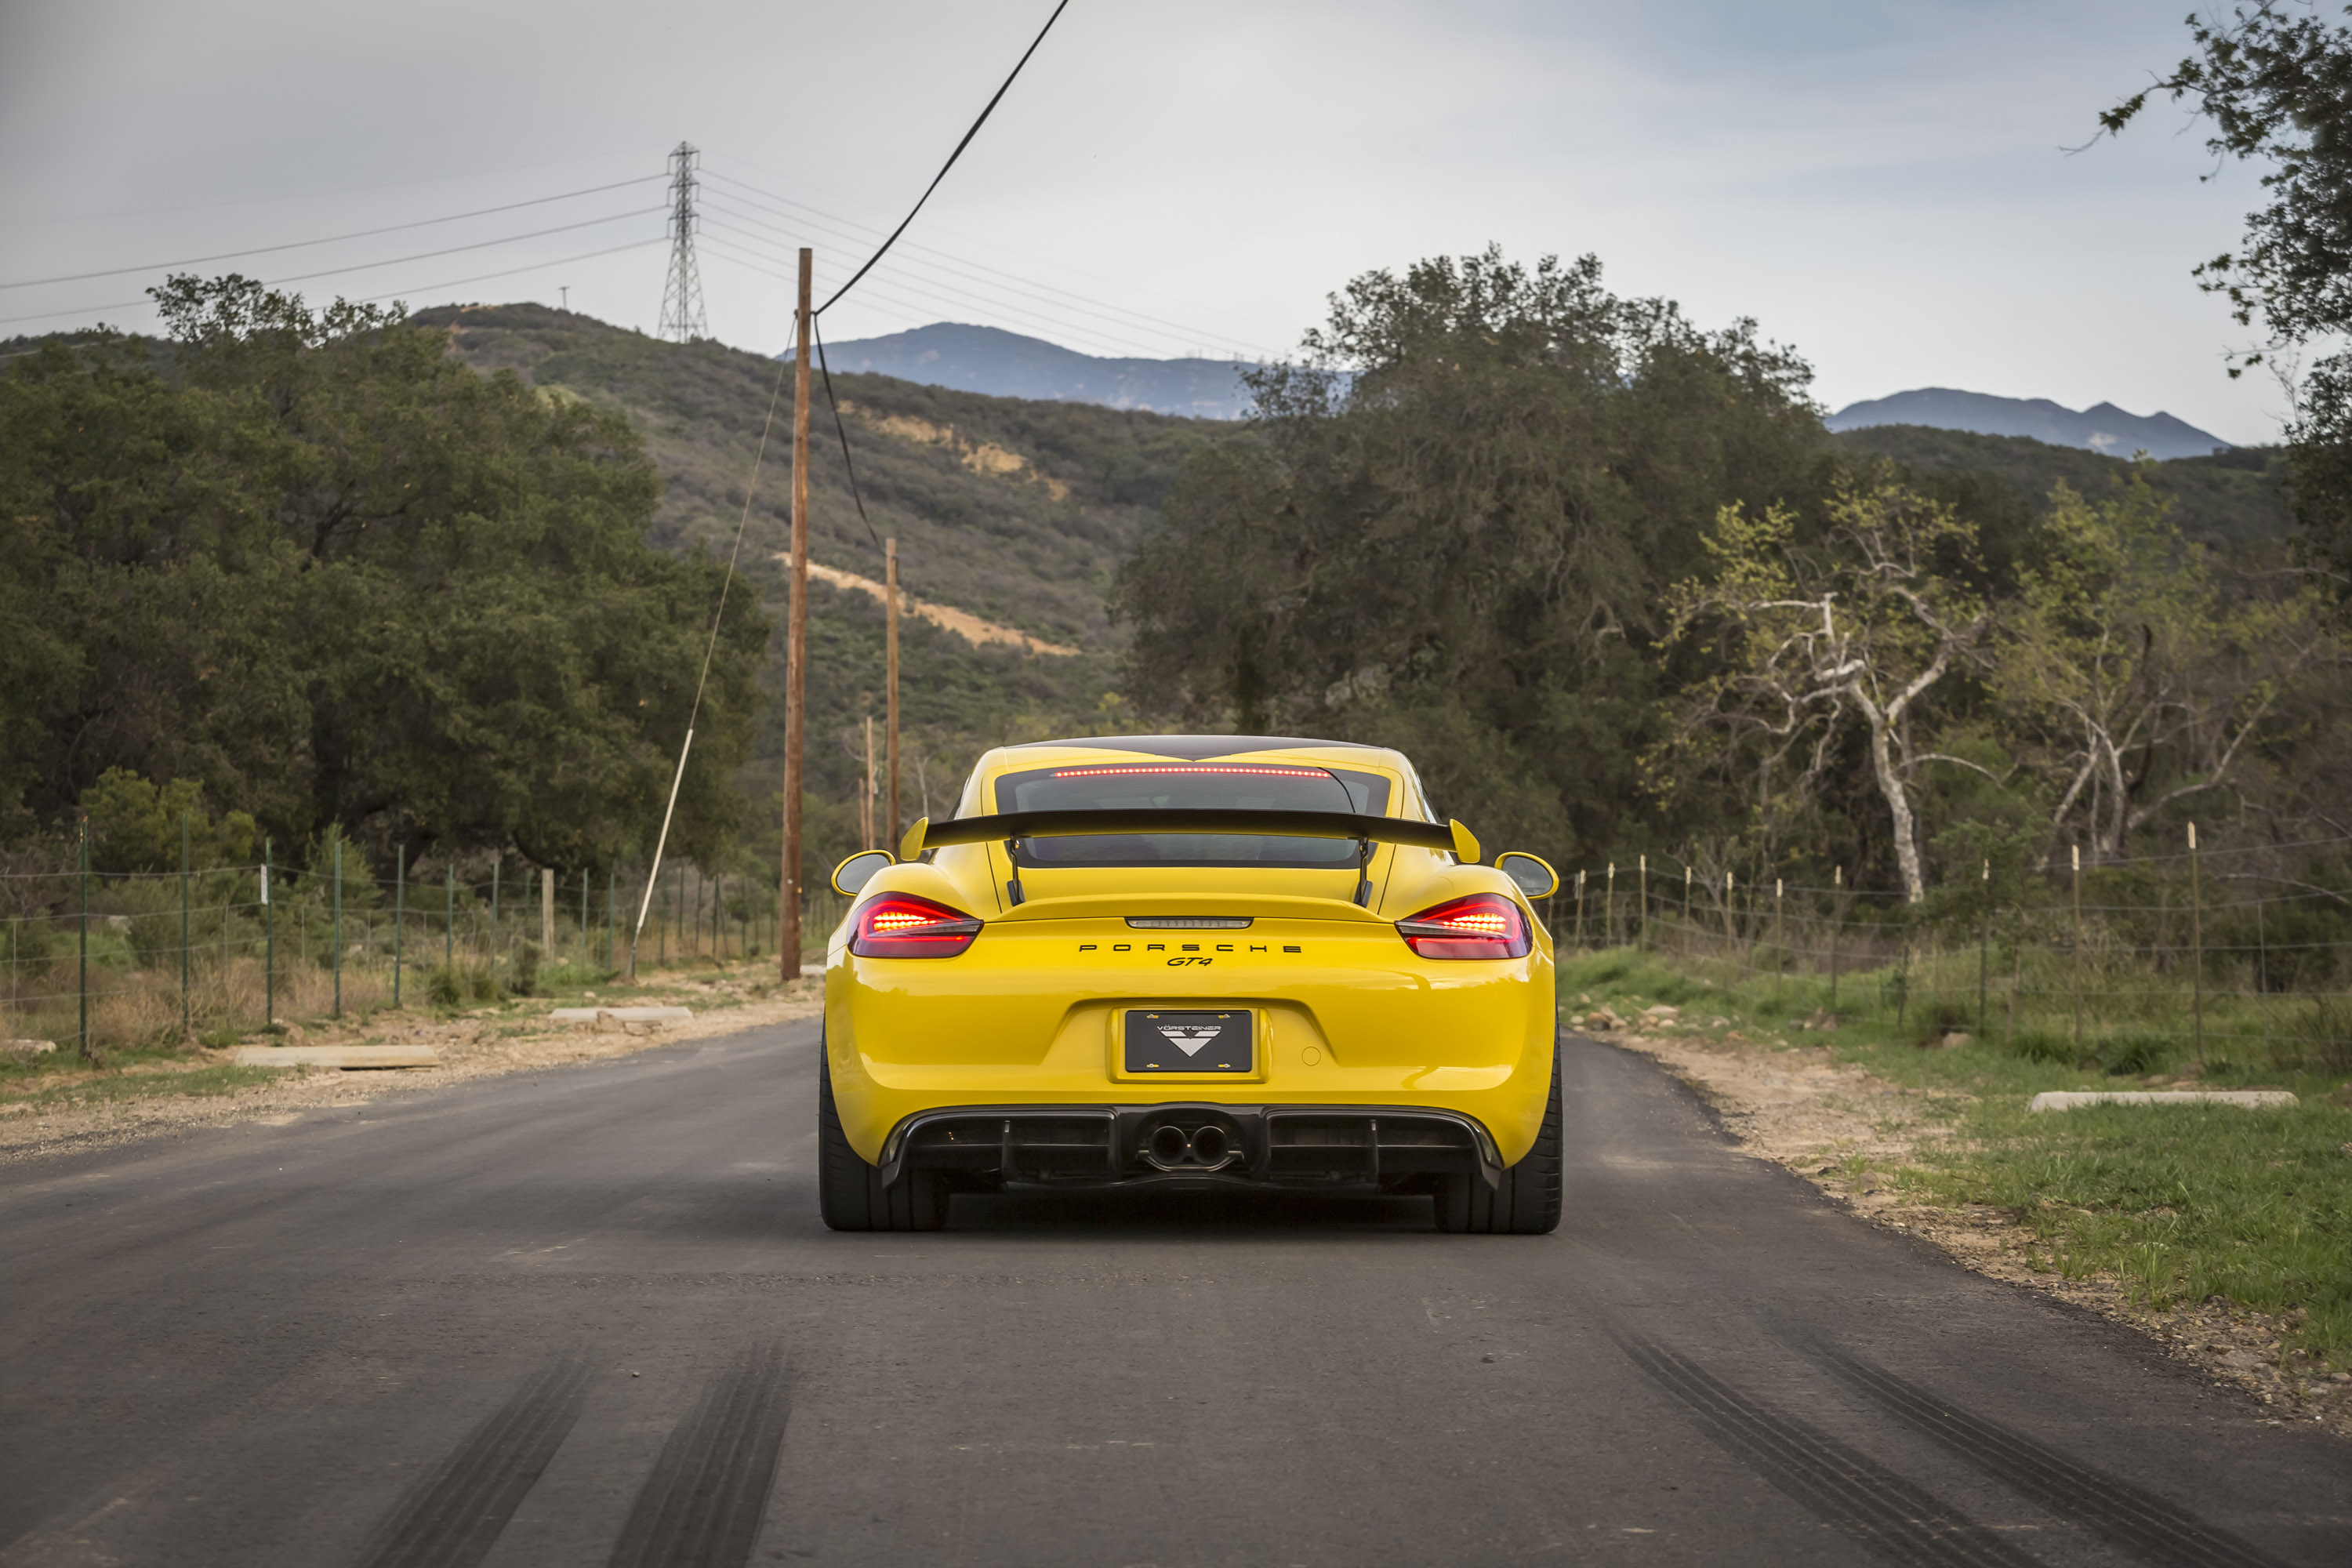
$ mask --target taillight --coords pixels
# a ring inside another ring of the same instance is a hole
[[[1481,893],[1444,903],[1397,922],[1397,930],[1417,956],[1433,959],[1504,959],[1526,956],[1532,948],[1528,926],[1521,908],[1507,898],[1494,893]]]
[[[850,952],[864,957],[941,958],[959,955],[967,949],[982,927],[982,921],[947,906],[912,895],[894,892],[878,895],[856,910]]]

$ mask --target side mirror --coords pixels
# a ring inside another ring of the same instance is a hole
[[[1497,855],[1495,864],[1529,900],[1546,898],[1560,885],[1558,875],[1546,861],[1532,854],[1512,851]]]
[[[893,857],[886,851],[877,849],[860,852],[848,857],[836,867],[832,875],[832,884],[840,893],[854,897],[882,870],[897,863]]]

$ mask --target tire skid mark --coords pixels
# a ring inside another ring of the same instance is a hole
[[[2020,1494],[2147,1562],[2166,1568],[2281,1568],[2279,1560],[2139,1488],[2079,1463],[2031,1437],[1967,1412],[1889,1372],[1844,1352],[1817,1349],[1815,1359],[1883,1409],[1949,1449]]]
[[[1948,1568],[2024,1568],[2037,1562],[1915,1484],[1826,1433],[1740,1394],[1694,1362],[1659,1344],[1620,1331],[1616,1341],[1638,1367],[1689,1409],[1710,1436],[1794,1500],[1894,1563]]]
[[[772,1341],[755,1346],[709,1380],[697,1405],[674,1429],[639,1494],[610,1559],[611,1568],[737,1568],[749,1561],[764,1515],[790,1412],[782,1347]]]
[[[468,1568],[482,1561],[570,1432],[584,1405],[590,1366],[584,1356],[568,1354],[544,1363],[504,1405],[478,1425],[444,1465],[423,1479],[380,1524],[362,1561],[365,1568]]]

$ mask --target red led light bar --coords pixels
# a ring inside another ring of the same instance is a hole
[[[910,894],[884,892],[856,910],[849,949],[863,957],[923,958],[957,956],[966,950],[983,926],[981,921],[944,905]]]
[[[1055,770],[1052,776],[1056,779],[1147,774],[1233,774],[1292,777],[1329,780],[1332,775],[1320,769],[1225,765],[1134,765],[1064,769]]]
[[[1436,959],[1486,959],[1526,957],[1532,945],[1526,917],[1516,903],[1497,894],[1481,893],[1444,903],[1397,922],[1397,930],[1418,957]]]

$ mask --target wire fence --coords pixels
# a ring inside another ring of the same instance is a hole
[[[44,1042],[97,1063],[113,1054],[198,1039],[224,1045],[243,1033],[369,1014],[388,1006],[455,1007],[605,982],[625,969],[645,880],[612,874],[509,873],[501,863],[462,877],[454,862],[415,876],[401,858],[391,877],[345,873],[341,845],[331,845],[325,863],[295,874],[264,861],[161,873],[104,873],[76,869],[0,872],[0,1043],[20,1058]],[[661,970],[773,953],[777,938],[773,879],[672,863],[655,889],[637,949],[638,968]]]
[[[1922,1042],[1971,1034],[2032,1058],[2129,1072],[2155,1070],[2182,1062],[2352,1073],[2352,876],[2335,887],[2307,868],[2292,878],[2248,863],[2265,849],[2180,854],[1997,873],[1990,864],[1912,904],[1854,889],[1837,876],[1825,887],[1647,863],[1572,871],[1545,903],[1545,917],[1563,952],[1645,951],[1799,1027],[1866,1019],[1916,1032]],[[2299,851],[2352,848],[2347,839],[2291,847]]]

